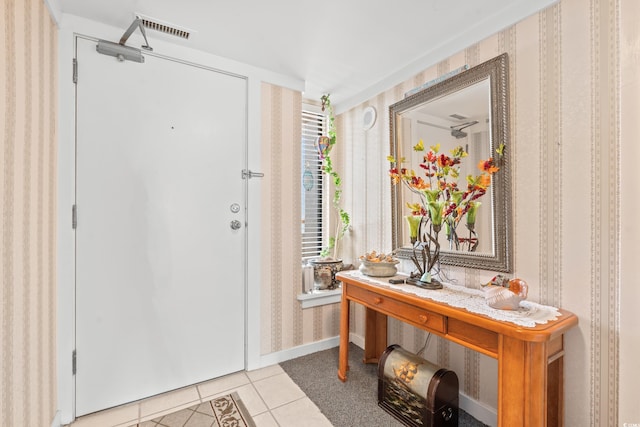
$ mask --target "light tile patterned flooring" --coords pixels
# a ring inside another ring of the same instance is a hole
[[[149,427],[210,427],[211,423],[198,423],[202,417],[196,417],[189,423],[194,414],[190,412],[180,412],[209,401],[217,397],[236,391],[258,427],[331,427],[332,425],[316,406],[278,365],[265,368],[249,372],[240,372],[196,385],[78,418],[70,427],[128,427],[132,426]],[[191,416],[187,420],[185,425],[185,416]]]

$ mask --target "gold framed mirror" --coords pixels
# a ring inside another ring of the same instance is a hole
[[[508,57],[506,53],[501,55],[405,98],[389,107],[390,129],[390,154],[395,159],[405,158],[407,163],[413,165],[420,163],[423,154],[412,149],[421,139],[425,147],[440,145],[443,153],[461,145],[469,155],[460,171],[462,182],[467,174],[473,174],[479,161],[494,156],[498,147],[504,148],[499,172],[495,174],[477,215],[475,245],[453,245],[451,239],[441,241],[440,263],[448,265],[504,272],[512,272],[511,215],[511,185],[509,132]],[[392,242],[398,257],[408,259],[412,254],[412,246],[404,217],[407,213],[407,203],[413,202],[415,195],[402,185],[391,185],[392,229]]]

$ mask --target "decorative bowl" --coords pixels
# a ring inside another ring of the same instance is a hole
[[[504,310],[517,310],[521,301],[526,299],[528,292],[528,285],[524,280],[516,278],[505,281],[501,284],[495,284],[491,282],[483,286],[484,296],[487,303],[492,308]]]
[[[390,262],[374,262],[365,260],[361,260],[361,264],[359,270],[365,275],[375,277],[389,277],[394,276],[397,272],[397,268],[396,266],[399,262],[399,260],[395,260]]]

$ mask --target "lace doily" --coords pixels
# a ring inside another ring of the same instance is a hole
[[[446,304],[458,308],[464,308],[470,312],[484,315],[496,320],[508,322],[525,327],[534,327],[538,324],[543,324],[556,319],[561,315],[557,308],[521,300],[519,310],[499,310],[491,307],[486,303],[482,290],[472,289],[462,286],[443,283],[443,289],[437,290],[430,290],[407,284],[392,284],[388,283],[389,278],[378,278],[367,276],[356,270],[352,270],[339,273],[341,274],[374,285],[396,290]],[[397,275],[396,278],[406,278],[406,275]]]

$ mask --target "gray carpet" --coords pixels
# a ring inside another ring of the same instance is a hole
[[[344,384],[337,378],[338,354],[338,347],[334,348],[281,363],[280,366],[319,408],[335,427],[390,427],[403,426],[395,418],[378,406],[377,401],[377,364],[362,364],[363,350],[351,343],[349,349],[349,364],[348,379]],[[459,426],[464,427],[484,427],[485,425],[460,409]]]

